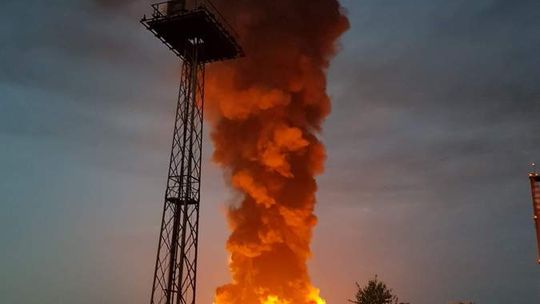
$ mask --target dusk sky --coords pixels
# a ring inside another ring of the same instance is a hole
[[[326,171],[319,178],[317,217],[310,271],[313,281],[329,304],[342,304],[354,296],[356,282],[362,284],[377,274],[404,301],[416,304],[448,303],[459,299],[481,303],[533,304],[540,300],[540,277],[528,179],[529,163],[540,160],[540,0],[342,0],[352,26],[341,40],[341,49],[328,72],[328,91],[334,107],[321,136],[327,148]],[[178,59],[138,23],[141,16],[149,13],[149,1],[66,0],[30,1],[2,0],[0,26],[0,250],[0,300],[1,304],[114,303],[149,303],[177,95]],[[211,162],[212,146],[207,133],[205,138],[199,250],[198,303],[210,304],[216,287],[228,282],[225,209],[235,194],[225,186],[221,169]]]

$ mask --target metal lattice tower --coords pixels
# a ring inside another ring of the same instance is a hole
[[[205,63],[235,58],[243,55],[242,50],[237,43],[233,32],[224,19],[209,1],[195,0],[186,2],[185,0],[156,3],[152,5],[153,10],[151,18],[144,17],[140,22],[181,59],[181,76],[169,168],[164,201],[164,206],[150,304],[194,304],[196,295],[198,235],[200,198],[204,92]]]
[[[537,240],[537,244],[538,252],[537,261],[540,265],[540,175],[533,169],[531,173],[529,173],[529,178],[531,186],[532,195],[533,209],[533,217],[535,225]],[[534,162],[533,167],[534,169]]]

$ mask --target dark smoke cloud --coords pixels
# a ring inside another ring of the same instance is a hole
[[[323,304],[318,289],[311,285],[306,263],[311,254],[310,246],[312,230],[316,223],[314,212],[316,184],[315,176],[322,171],[325,155],[324,148],[318,137],[323,122],[330,111],[330,100],[326,92],[326,71],[336,50],[336,40],[350,26],[337,0],[311,1],[215,1],[216,6],[238,31],[239,40],[247,55],[241,59],[209,67],[207,107],[214,127],[212,132],[215,148],[214,159],[230,173],[230,184],[245,196],[227,212],[232,232],[227,244],[231,257],[230,267],[234,282],[218,288],[215,300],[216,304],[268,303]]]
[[[107,8],[111,8],[120,7],[126,5],[132,4],[137,2],[141,2],[142,1],[130,0],[87,0],[93,2],[100,6],[106,7]],[[149,4],[152,2],[145,1],[143,1]]]

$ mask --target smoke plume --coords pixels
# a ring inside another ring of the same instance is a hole
[[[231,186],[243,194],[240,200],[228,209],[228,219],[231,231],[227,246],[230,256],[229,266],[233,282],[217,288],[214,303],[219,304],[318,304],[325,303],[311,283],[306,264],[311,254],[310,243],[317,219],[314,213],[316,185],[315,176],[322,172],[326,149],[317,137],[323,121],[330,111],[330,100],[326,93],[326,71],[336,50],[336,41],[349,25],[337,0],[276,0],[270,1],[248,0],[213,0],[239,34],[240,42],[247,56],[241,59],[211,66],[207,76],[207,116],[213,125],[212,136],[215,145],[214,160],[226,170]]]

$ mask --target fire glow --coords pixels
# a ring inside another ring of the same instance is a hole
[[[306,1],[302,0],[250,1],[246,0],[232,1],[214,1],[238,30],[241,43],[247,53],[245,58],[212,66],[207,81],[207,116],[213,125],[212,134],[215,149],[214,160],[225,169],[231,186],[242,194],[241,198],[228,209],[228,220],[231,232],[227,245],[230,256],[229,266],[233,281],[216,289],[214,304],[326,304],[311,282],[306,263],[311,255],[310,244],[317,218],[314,214],[316,185],[315,175],[322,173],[326,150],[318,138],[323,122],[330,111],[330,101],[326,91],[326,71],[336,50],[336,41],[349,25],[337,0]]]

